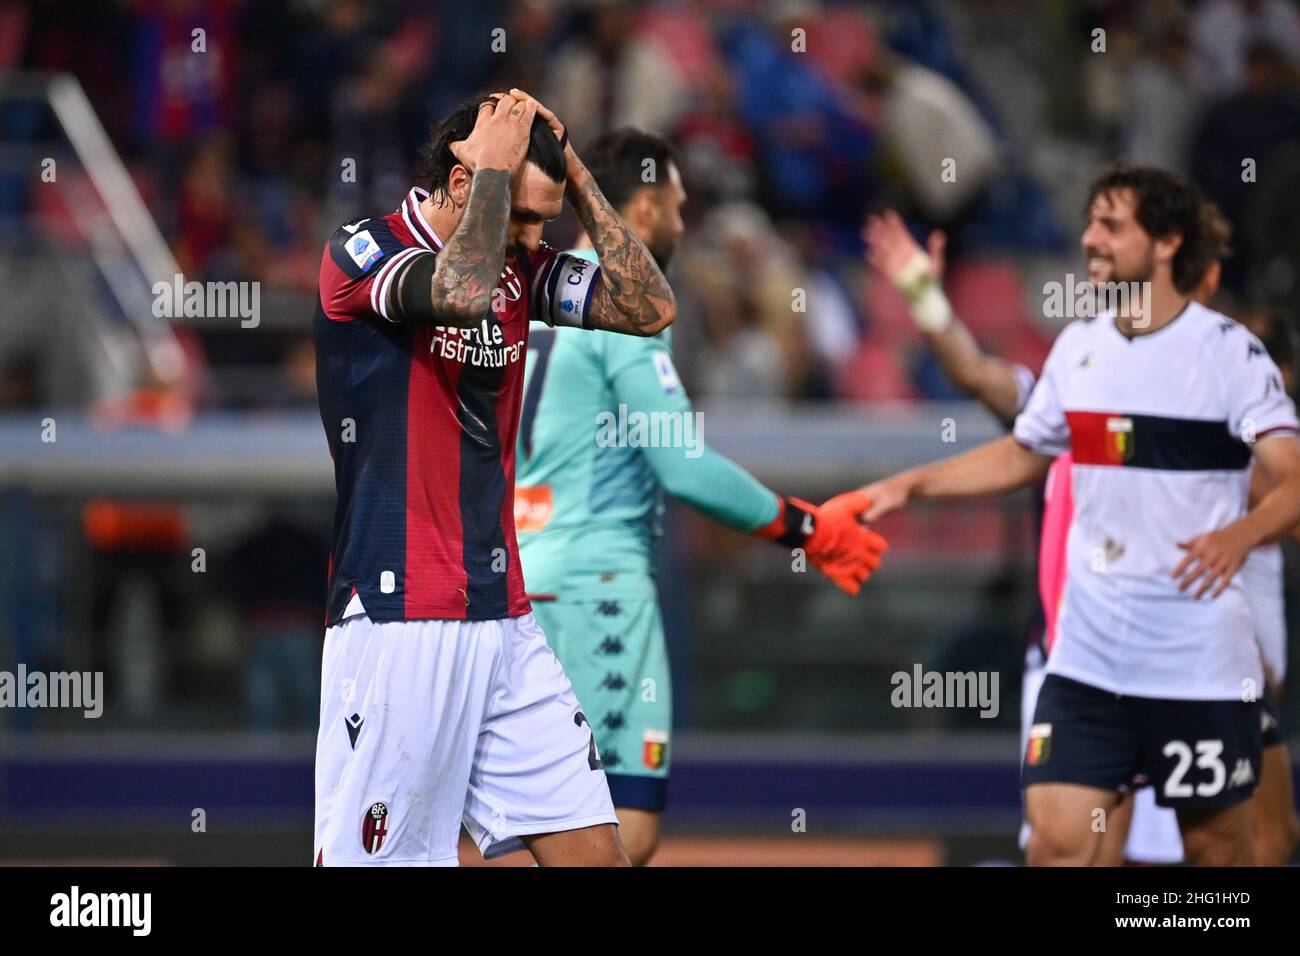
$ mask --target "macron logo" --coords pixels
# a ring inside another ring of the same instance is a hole
[[[73,885],[69,893],[58,893],[51,897],[50,925],[56,927],[131,927],[134,936],[149,936],[151,929],[151,893],[80,893],[78,886]]]

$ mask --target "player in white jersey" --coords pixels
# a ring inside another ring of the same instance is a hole
[[[942,290],[945,236],[932,231],[924,251],[895,212],[870,216],[863,231],[868,262],[903,294],[918,329],[949,379],[957,388],[979,401],[1010,429],[1038,378],[1028,367],[985,352],[952,308]],[[1256,861],[1279,865],[1287,860],[1296,841],[1297,821],[1292,802],[1291,770],[1284,737],[1274,707],[1285,666],[1285,634],[1280,546],[1270,542],[1253,550],[1240,571],[1251,603],[1269,685],[1262,714],[1264,751],[1256,804]],[[1026,749],[1039,690],[1046,675],[1046,659],[1054,643],[1057,612],[1064,585],[1065,547],[1072,509],[1069,456],[1060,457],[1049,472],[1042,499],[1039,568],[1041,610],[1026,649],[1021,702],[1021,753]],[[1109,818],[1098,862],[1117,866],[1126,860],[1141,863],[1178,863],[1184,858],[1175,811],[1156,806],[1151,787],[1126,794]],[[1192,297],[1205,305],[1218,291],[1222,260],[1230,253],[1231,228],[1215,205],[1207,202],[1202,207],[1208,242],[1207,255],[1213,257]],[[1290,376],[1296,349],[1291,343],[1294,332],[1280,321],[1263,341],[1282,374],[1288,395],[1294,393]],[[1253,475],[1252,494],[1257,500],[1267,485],[1258,471]],[[1021,826],[1020,846],[1026,848],[1030,831],[1027,822]]]
[[[1255,796],[1254,842],[1257,865],[1284,866],[1294,850],[1300,831],[1295,809],[1290,760],[1277,706],[1286,674],[1286,623],[1283,590],[1283,557],[1280,545],[1273,541],[1253,549],[1239,572],[1251,609],[1265,673],[1265,693],[1262,699],[1261,724],[1263,748],[1259,786]],[[1175,813],[1156,804],[1153,788],[1143,788],[1130,795],[1110,817],[1101,857],[1106,863],[1173,864],[1182,862],[1184,853]],[[1267,332],[1261,332],[1266,350],[1279,368],[1287,394],[1294,394],[1294,374],[1297,352],[1294,329],[1278,318]],[[1218,262],[1209,269],[1197,296],[1202,302],[1217,288]],[[1251,501],[1258,500],[1268,488],[1268,481],[1258,469],[1252,474]],[[1223,247],[1227,246],[1227,224],[1219,218],[1218,227],[1224,231]],[[1300,527],[1292,529],[1291,535],[1300,541]]]
[[[1126,788],[1150,780],[1161,805],[1175,807],[1189,860],[1205,865],[1253,863],[1251,795],[1260,771],[1259,693],[1265,677],[1238,571],[1250,550],[1300,521],[1300,453],[1294,407],[1261,343],[1242,326],[1189,300],[1206,264],[1199,192],[1182,178],[1154,169],[1118,169],[1093,186],[1082,243],[1093,282],[1140,283],[1115,312],[1073,323],[1060,335],[1013,434],[956,458],[917,468],[863,489],[876,502],[863,516],[870,521],[915,499],[1002,493],[1042,480],[1054,455],[1072,451],[1076,510],[1069,536],[1067,583],[1058,627],[1060,636],[1039,701],[1024,769],[1032,864],[1091,864],[1099,858],[1098,813],[1110,814]],[[1253,508],[1246,508],[1251,452],[1277,482]]]

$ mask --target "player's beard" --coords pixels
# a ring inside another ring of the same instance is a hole
[[[1155,267],[1154,250],[1153,245],[1149,245],[1138,267],[1121,274],[1120,270],[1112,264],[1112,272],[1111,281],[1126,283],[1143,283],[1151,281],[1153,276]]]
[[[677,243],[672,237],[654,236],[646,248],[662,272],[666,274],[677,247]]]
[[[1094,279],[1089,268],[1089,279],[1097,283],[1141,283],[1150,281],[1154,273],[1155,265],[1153,245],[1149,245],[1138,267],[1122,271],[1113,257],[1100,257],[1090,250],[1085,250],[1085,266],[1091,258],[1102,258],[1109,266],[1109,274]]]

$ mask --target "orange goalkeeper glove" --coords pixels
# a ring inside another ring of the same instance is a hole
[[[803,548],[812,564],[845,592],[856,595],[862,585],[880,565],[882,555],[889,547],[881,535],[857,523],[857,515],[870,506],[870,499],[857,491],[833,498],[834,508],[818,507],[800,499],[779,497],[779,513],[772,522],[754,531],[756,535],[792,548]]]

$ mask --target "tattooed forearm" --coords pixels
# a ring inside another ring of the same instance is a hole
[[[435,312],[446,317],[449,325],[472,326],[479,322],[491,307],[491,296],[499,281],[504,262],[507,224],[510,212],[510,174],[504,170],[489,168],[475,172],[462,220],[438,255],[432,281],[432,295]]]
[[[655,261],[641,241],[611,206],[589,174],[570,181],[569,198],[600,260],[602,285],[595,291],[590,315],[594,328],[640,335],[655,335],[671,324],[675,316],[675,300],[672,290]]]

